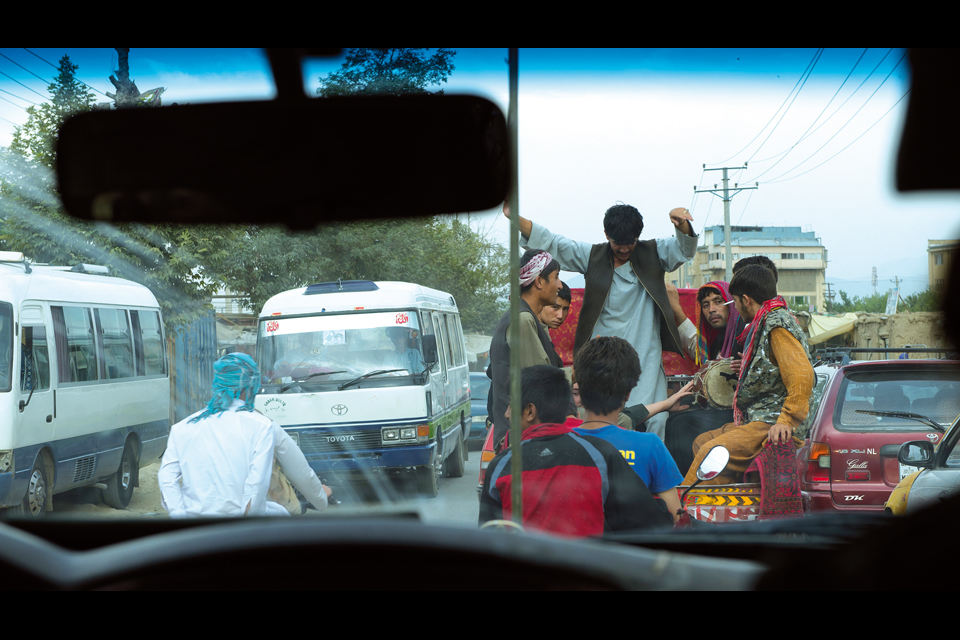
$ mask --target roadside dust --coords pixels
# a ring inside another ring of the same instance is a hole
[[[158,461],[139,470],[139,487],[135,488],[130,502],[126,509],[115,509],[103,503],[100,488],[85,487],[57,494],[53,498],[53,512],[49,513],[50,517],[92,518],[169,517],[162,507],[157,475],[161,463]]]

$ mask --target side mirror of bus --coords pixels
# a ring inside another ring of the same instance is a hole
[[[436,340],[436,335],[424,335],[423,338],[424,362],[428,365],[436,363],[438,360],[438,356]]]

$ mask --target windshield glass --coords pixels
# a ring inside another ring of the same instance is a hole
[[[263,319],[259,326],[257,357],[265,385],[275,385],[300,380],[315,374],[311,380],[315,383],[347,380],[379,370],[397,369],[386,376],[408,376],[424,372],[419,323],[415,311],[391,311],[374,313],[317,316],[294,318]],[[405,384],[414,384],[414,380],[406,379]]]
[[[875,416],[856,412],[860,410],[904,412],[919,414],[945,426],[953,423],[960,413],[960,372],[940,368],[926,371],[880,372],[862,372],[847,374],[835,412],[839,419],[834,422],[842,430],[854,430],[858,427],[900,429],[904,427],[917,428],[923,425],[913,420],[889,416]]]
[[[257,225],[217,225],[81,222],[65,215],[56,184],[56,132],[66,113],[133,108],[174,109],[204,103],[273,100],[277,94],[266,55],[261,49],[49,49],[0,49],[0,251],[21,251],[39,274],[42,265],[72,267],[79,263],[110,267],[111,275],[85,276],[129,281],[147,288],[152,299],[133,304],[125,290],[108,299],[38,300],[30,326],[35,360],[50,369],[43,384],[24,384],[13,356],[26,338],[13,323],[26,298],[0,303],[0,391],[8,392],[0,452],[16,449],[17,474],[57,469],[46,517],[169,517],[157,482],[168,429],[206,410],[214,392],[214,362],[229,354],[249,354],[260,369],[254,406],[291,438],[341,506],[369,511],[387,505],[417,510],[428,521],[478,527],[478,488],[491,457],[480,449],[489,434],[469,400],[487,398],[495,329],[511,304],[509,265],[525,252],[510,253],[510,224],[501,208],[411,219],[331,220],[321,211],[299,211],[296,229],[273,224],[282,212],[266,207]],[[520,49],[518,84],[519,213],[539,240],[552,233],[587,252],[587,260],[557,253],[560,282],[572,291],[569,309],[532,349],[547,358],[551,343],[569,380],[577,325],[584,304],[590,248],[610,246],[604,215],[614,205],[631,204],[642,216],[642,231],[623,240],[660,246],[689,245],[689,254],[658,254],[652,278],[694,300],[678,315],[666,298],[637,300],[615,317],[597,315],[593,335],[629,336],[646,372],[691,376],[699,367],[658,338],[671,324],[688,339],[712,320],[695,312],[696,289],[712,281],[728,281],[725,237],[728,224],[731,258],[768,257],[778,270],[777,291],[817,349],[818,335],[855,346],[946,345],[937,317],[946,261],[930,247],[951,247],[959,232],[955,198],[894,193],[892,176],[910,78],[904,49],[608,50]],[[341,95],[432,93],[481,95],[509,112],[507,49],[380,50],[345,50],[337,57],[308,59],[302,65],[304,94],[312,100]],[[947,425],[959,414],[960,378],[946,371],[931,375],[863,376],[849,380],[837,400],[837,428],[919,426],[917,422],[855,414],[856,407],[913,411]],[[440,302],[383,311],[319,312],[299,317],[263,316],[268,299],[283,292],[340,280],[414,284],[432,289]],[[659,408],[668,387],[642,383],[642,404],[654,412],[647,429],[665,441],[678,413]],[[630,268],[616,267],[609,295],[643,290]],[[382,166],[372,151],[367,165],[355,167],[376,191]],[[250,189],[264,189],[259,168],[274,159],[249,156]],[[4,507],[23,506],[26,482],[19,476]],[[691,235],[678,230],[670,218],[675,208],[689,212]],[[123,485],[122,462],[139,466],[138,486]],[[81,452],[59,442],[61,433],[96,444]],[[105,436],[119,431],[137,434],[129,449]],[[316,185],[280,183],[271,189],[317,189]],[[552,318],[523,318],[531,332]],[[88,375],[71,373],[71,361],[83,359]],[[717,346],[732,331],[714,327]],[[818,375],[815,405],[827,379]],[[73,283],[56,289],[80,295]],[[132,420],[121,428],[111,415]],[[797,433],[811,429],[811,414]]]

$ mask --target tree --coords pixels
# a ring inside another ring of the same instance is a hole
[[[27,123],[16,128],[11,146],[0,153],[0,248],[22,252],[33,262],[67,265],[84,262],[109,266],[118,275],[149,287],[160,303],[168,329],[187,323],[211,310],[209,299],[218,284],[208,277],[203,264],[216,264],[226,258],[236,241],[237,231],[233,229],[199,229],[177,225],[108,225],[76,220],[63,211],[56,188],[56,141],[60,127],[68,117],[92,109],[94,97],[75,77],[77,67],[65,55],[60,61],[57,78],[48,87],[51,101],[28,109]]]
[[[340,70],[321,78],[317,94],[323,97],[351,95],[406,95],[431,93],[426,87],[445,83],[447,78],[455,69],[452,60],[456,54],[455,50],[441,48],[428,57],[429,49],[417,48],[383,49],[358,48],[349,50]],[[437,94],[444,93],[440,89]]]

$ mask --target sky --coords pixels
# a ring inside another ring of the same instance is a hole
[[[520,214],[564,236],[592,243],[604,241],[602,212],[619,201],[637,206],[645,218],[644,239],[673,235],[667,212],[674,207],[690,208],[696,230],[723,223],[723,202],[711,194],[694,195],[694,186],[707,190],[720,181],[720,172],[702,168],[731,167],[731,181],[750,185],[759,180],[759,189],[739,192],[731,201],[731,225],[797,226],[814,231],[830,254],[826,281],[852,295],[870,295],[872,267],[878,269],[877,291],[886,291],[898,277],[904,296],[927,288],[927,240],[959,237],[960,203],[956,195],[897,194],[893,178],[898,140],[908,100],[909,66],[903,49],[565,50],[518,50]],[[131,49],[130,73],[141,91],[164,86],[163,104],[231,100],[272,99],[274,92],[269,67],[261,50],[175,49]],[[0,146],[9,145],[15,124],[25,123],[27,101],[42,102],[61,55],[79,65],[78,77],[96,90],[97,101],[107,102],[118,54],[111,49],[0,49]],[[457,49],[454,72],[442,87],[446,93],[477,93],[508,109],[507,49]],[[321,76],[340,67],[342,58],[305,63],[305,92],[314,94]],[[470,217],[506,245],[509,229],[507,220],[493,210]]]

